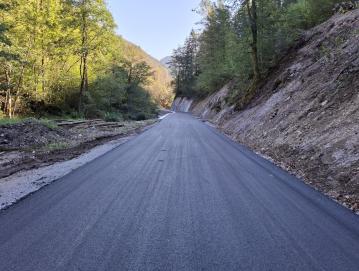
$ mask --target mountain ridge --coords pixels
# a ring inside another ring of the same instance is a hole
[[[160,63],[166,67],[168,69],[170,69],[170,64],[172,60],[172,57],[171,56],[167,56],[165,57],[160,60]]]

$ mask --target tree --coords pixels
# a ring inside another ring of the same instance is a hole
[[[5,23],[1,22],[0,23],[0,43],[2,46],[3,47],[5,45],[10,45],[9,39],[6,36],[6,32],[8,29],[8,28]],[[0,4],[0,12],[1,14],[6,10],[8,9],[8,5],[1,3]]]
[[[202,90],[206,93],[209,93],[215,89],[219,88],[229,81],[235,73],[235,65],[234,61],[237,48],[237,39],[234,33],[233,25],[231,19],[231,15],[229,10],[221,1],[217,5],[213,4],[211,11],[207,16],[203,23],[205,28],[199,37],[199,48],[198,55],[199,73],[197,81],[197,88]]]
[[[2,21],[0,24],[0,62],[3,69],[3,75],[0,79],[0,91],[2,99],[1,100],[1,109],[7,116],[12,117],[14,110],[14,100],[12,96],[13,92],[12,79],[12,65],[8,64],[18,59],[17,58],[17,55],[13,54],[10,49],[11,42],[7,35],[9,28],[8,24],[6,24],[6,18],[8,14],[11,9],[11,4],[6,4],[0,3],[0,14]]]
[[[47,114],[73,114],[80,111],[80,116],[91,117],[104,117],[107,112],[120,115],[127,112],[125,108],[126,102],[127,74],[123,67],[123,62],[132,53],[136,61],[132,61],[135,76],[130,80],[139,85],[131,91],[131,99],[139,101],[136,105],[146,109],[146,116],[151,116],[154,107],[153,100],[156,94],[156,101],[168,104],[171,98],[171,93],[168,87],[169,76],[167,71],[138,47],[126,41],[115,34],[113,18],[107,8],[104,0],[9,0],[0,6],[0,95],[1,111],[7,116],[38,114],[40,104],[43,111],[40,115]],[[140,61],[145,61],[151,68],[156,70],[156,76],[150,76],[146,78],[149,72],[146,65]]]
[[[255,87],[259,81],[260,79],[260,75],[258,59],[258,25],[257,18],[258,20],[257,13],[257,4],[256,0],[250,0],[252,1],[247,0],[245,3],[247,11],[250,27],[251,29],[252,41],[250,45],[251,49],[251,54],[253,69],[253,86]]]
[[[252,85],[251,88],[254,89],[260,80],[261,76],[259,65],[258,40],[258,14],[257,9],[258,11],[258,5],[257,1],[261,0],[235,0],[229,2],[233,5],[237,7],[237,14],[241,14],[241,8],[245,8],[249,27],[250,28],[251,38],[249,45],[251,52],[252,71],[253,75]],[[276,5],[277,4],[281,6],[282,1],[276,1]],[[243,38],[243,31],[238,35]]]
[[[129,86],[134,86],[136,87],[140,85],[145,85],[147,84],[149,79],[153,74],[153,73],[150,66],[144,61],[137,62],[131,62],[127,60],[123,60],[122,68],[126,71],[127,75],[127,82]]]
[[[103,38],[113,31],[115,25],[112,16],[107,9],[104,0],[73,0],[68,2],[74,7],[73,22],[75,26],[79,29],[80,35],[79,39],[80,41],[78,52],[80,56],[80,84],[78,108],[79,112],[81,112],[83,103],[83,96],[88,90],[89,83],[88,68],[88,63],[90,55],[102,44]]]
[[[179,96],[195,95],[194,90],[194,86],[196,78],[199,75],[198,54],[199,45],[198,40],[198,36],[193,29],[190,35],[186,40],[184,46],[179,48],[174,51],[170,65],[171,65],[172,73],[176,79],[174,83],[176,95]]]
[[[202,16],[202,30],[198,36],[198,51],[196,55],[197,72],[189,81],[186,72],[190,70],[186,63],[187,55],[186,50],[187,42],[173,53],[174,63],[173,67],[174,83],[177,95],[193,97],[207,95],[217,90],[230,81],[232,87],[229,99],[240,108],[246,104],[253,98],[259,84],[265,76],[278,62],[303,31],[323,21],[331,16],[334,3],[340,2],[340,0],[234,0],[218,1],[202,0],[198,11]]]

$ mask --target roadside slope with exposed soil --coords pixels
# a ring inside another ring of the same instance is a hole
[[[270,158],[283,167],[300,176],[314,187],[355,210],[359,211],[359,20],[359,10],[355,10],[342,15],[336,15],[326,22],[305,33],[297,44],[271,73],[257,91],[258,95],[247,108],[238,112],[235,107],[227,104],[226,99],[231,87],[231,83],[204,100],[196,101],[180,98],[174,102],[174,109],[181,109],[190,107],[189,111],[215,124],[233,139]]]
[[[48,123],[35,120],[28,120],[15,124],[0,125],[0,178],[4,178],[22,170],[27,170],[44,166],[50,165],[57,162],[71,159],[76,157],[96,146],[100,145],[112,140],[128,136],[139,132],[144,128],[156,122],[156,120],[150,120],[133,122],[105,122],[101,120],[81,120],[77,121],[59,120],[53,123]]]

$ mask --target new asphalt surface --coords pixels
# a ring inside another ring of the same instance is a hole
[[[233,142],[212,128],[187,114],[176,113],[169,116],[160,123],[142,134],[0,213],[0,271],[37,271],[166,270],[333,270],[338,271],[359,270],[359,217],[306,185],[302,182],[244,147]]]

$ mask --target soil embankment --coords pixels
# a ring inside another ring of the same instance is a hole
[[[213,123],[233,139],[268,157],[305,180],[314,187],[346,205],[354,210],[359,211],[359,24],[359,10],[355,10],[343,15],[336,15],[326,22],[305,33],[298,43],[269,75],[257,92],[257,96],[244,110],[236,111],[234,106],[226,103],[226,98],[231,89],[231,84],[203,100],[195,101],[178,97],[174,104],[174,109],[192,113]]]
[[[152,120],[132,122],[106,122],[102,120],[80,120],[76,121],[60,120],[48,123],[35,120],[29,120],[15,124],[0,125],[0,178],[7,177],[19,171],[32,169],[50,165],[62,161],[72,159],[84,153],[97,146],[113,140],[135,134],[139,132],[146,127],[156,122],[156,120]]]

